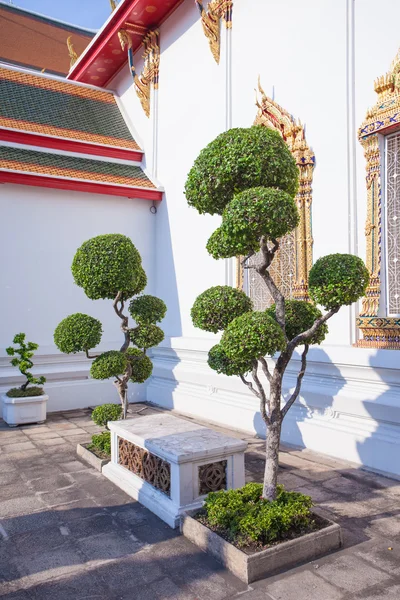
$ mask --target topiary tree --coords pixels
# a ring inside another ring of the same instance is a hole
[[[26,333],[19,333],[14,336],[13,341],[13,345],[19,345],[15,348],[12,346],[6,348],[7,355],[12,356],[11,365],[18,368],[26,380],[19,388],[12,388],[6,393],[10,397],[15,397],[38,396],[44,394],[44,390],[40,387],[46,382],[45,376],[36,377],[29,371],[34,367],[32,360],[34,353],[39,347],[38,343],[30,342],[26,342]],[[27,387],[31,384],[31,387]]]
[[[286,144],[279,134],[262,126],[256,126],[248,129],[233,129],[220,135],[201,152],[189,174],[185,188],[188,203],[202,213],[223,215],[221,225],[211,236],[207,244],[207,250],[215,259],[245,256],[244,263],[258,251],[262,258],[254,268],[262,278],[274,300],[275,304],[263,312],[254,311],[250,300],[242,291],[225,286],[219,286],[208,289],[195,300],[191,313],[194,326],[215,333],[222,330],[221,342],[209,350],[208,365],[219,373],[238,376],[260,402],[260,413],[267,427],[266,446],[266,461],[262,497],[273,501],[276,497],[280,437],[283,419],[299,395],[306,368],[307,355],[310,344],[321,344],[327,333],[327,321],[344,305],[350,305],[364,295],[369,279],[368,272],[362,260],[355,256],[344,254],[336,254],[320,258],[312,267],[309,277],[309,292],[312,300],[327,310],[324,315],[314,303],[284,298],[269,272],[269,268],[279,247],[279,239],[297,227],[299,216],[294,199],[297,189],[298,169]],[[288,398],[282,399],[283,376],[295,350],[298,346],[303,346],[300,369],[294,391]],[[271,372],[265,357],[277,354],[274,367]],[[267,390],[259,376],[260,369],[264,374],[269,385]]]
[[[148,348],[158,345],[164,339],[164,333],[156,324],[164,318],[166,311],[165,303],[158,298],[148,295],[141,295],[131,300],[128,310],[136,322],[136,327],[129,327],[129,316],[123,313],[127,300],[141,293],[147,284],[147,278],[141,263],[141,256],[129,238],[120,234],[108,234],[95,237],[85,242],[76,252],[72,265],[72,273],[76,284],[83,288],[86,295],[91,299],[112,299],[115,313],[119,317],[124,340],[120,350],[111,350],[98,355],[90,355],[89,351],[100,343],[102,334],[102,326],[99,320],[81,313],[71,315],[62,320],[55,330],[54,339],[56,346],[64,353],[85,352],[88,358],[94,359],[90,373],[93,378],[101,380],[113,378],[120,398],[123,411],[122,416],[126,418],[128,401],[127,394],[129,381],[143,383],[152,374],[152,363],[146,352]]]

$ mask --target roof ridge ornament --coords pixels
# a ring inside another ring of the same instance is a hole
[[[220,62],[220,57],[221,19],[225,20],[225,25],[227,29],[232,29],[232,20],[233,0],[211,0],[208,2],[207,9],[205,9],[203,0],[194,0],[200,12],[202,23],[204,33],[208,40],[212,54],[217,64]]]
[[[78,59],[78,55],[75,50],[72,41],[72,36],[67,37],[67,44],[70,60],[70,67],[71,69]]]

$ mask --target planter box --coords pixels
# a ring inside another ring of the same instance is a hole
[[[40,423],[44,423],[46,419],[46,407],[48,398],[47,394],[37,396],[14,398],[10,398],[5,393],[2,397],[2,418],[8,425],[12,427],[23,424]]]
[[[80,458],[92,466],[96,469],[101,472],[104,466],[110,462],[110,459],[104,459],[100,458],[87,448],[87,444],[77,444],[77,453]]]
[[[111,462],[105,465],[102,472],[107,478],[158,516],[174,529],[180,525],[180,518],[186,511],[200,508],[206,495],[211,491],[241,487],[245,484],[244,473],[244,451],[248,444],[239,439],[229,437],[200,425],[165,413],[107,423],[111,433]]]
[[[246,554],[203,525],[192,517],[197,511],[192,511],[181,517],[181,530],[183,535],[205,552],[212,555],[237,577],[246,583],[250,583],[320,557],[332,551],[339,549],[342,545],[342,538],[341,529],[339,525],[327,520],[330,524],[326,528],[305,535],[296,539],[281,543],[259,552],[250,555]]]

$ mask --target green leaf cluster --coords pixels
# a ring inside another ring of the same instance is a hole
[[[253,307],[251,299],[241,290],[228,286],[214,286],[205,291],[197,297],[191,310],[191,317],[194,325],[201,329],[215,333],[226,328],[232,320],[241,315],[252,310]]]
[[[76,284],[84,289],[85,294],[91,299],[114,299],[119,292],[125,300],[141,292],[147,284],[147,278],[142,266],[140,254],[130,239],[122,234],[105,234],[90,239],[82,244],[75,254],[72,265],[72,273]]]
[[[235,360],[228,357],[219,343],[211,348],[208,354],[208,365],[218,373],[222,373],[229,376],[236,375],[243,375],[248,372],[251,371],[253,366],[252,361],[239,360]]]
[[[93,448],[98,450],[104,453],[109,456],[111,456],[111,434],[109,431],[105,431],[99,434],[94,434],[92,437],[91,443],[89,446],[89,450],[93,449]]]
[[[23,390],[20,388],[12,388],[5,394],[11,398],[34,397],[41,396],[45,393],[43,388],[37,386],[28,387]]]
[[[225,490],[210,493],[205,500],[204,504],[205,520],[210,526],[224,531],[228,538],[243,545],[254,543],[262,546],[284,539],[290,534],[294,535],[312,527],[313,521],[313,516],[311,512],[312,502],[310,497],[298,492],[287,492],[282,485],[277,485],[277,496],[275,501],[269,501],[262,498],[262,484],[250,483],[236,490]]]
[[[88,315],[80,313],[75,313],[62,320],[56,328],[54,334],[54,340],[56,345],[60,351],[69,354],[88,350],[95,347],[100,343],[102,335],[102,325],[100,321]]]
[[[14,336],[13,340],[13,344],[18,345],[17,349],[12,346],[6,348],[6,352],[8,356],[12,356],[11,365],[18,368],[21,374],[25,376],[27,381],[21,386],[20,391],[26,391],[27,386],[30,384],[34,384],[40,386],[46,382],[46,378],[44,376],[34,377],[30,370],[33,366],[33,363],[31,359],[34,355],[34,351],[38,349],[39,345],[33,342],[25,342],[26,338],[26,333],[19,333]],[[12,391],[18,388],[13,388],[10,392],[15,393]],[[21,397],[21,395],[17,396],[10,396],[13,397]],[[31,394],[34,395],[42,395],[40,394]]]
[[[286,344],[285,338],[282,330],[275,320],[265,312],[249,312],[238,317],[231,322],[223,333],[220,344],[222,349],[228,357],[236,362],[249,363],[267,355],[272,355],[285,348]]]
[[[159,345],[164,339],[164,333],[161,328],[156,325],[150,324],[151,325],[140,324],[139,326],[131,330],[130,331],[130,337],[132,342],[139,348],[147,349]]]
[[[199,213],[222,214],[225,207],[232,199],[234,195],[247,189],[261,186],[275,188],[285,191],[291,196],[295,196],[298,185],[298,169],[294,159],[286,144],[279,133],[262,126],[232,129],[220,135],[201,151],[188,175],[185,187],[185,191],[188,204],[196,208]]]
[[[260,249],[260,240],[263,235],[268,240],[278,239],[294,229],[299,223],[299,214],[295,201],[291,195],[279,189],[256,187],[244,191],[236,195],[227,205],[223,212],[223,218],[221,226],[212,235],[207,244],[207,251],[216,259],[243,255],[247,255]]]
[[[136,322],[143,325],[155,324],[163,319],[166,313],[167,308],[164,302],[160,298],[150,295],[142,295],[130,301],[129,309],[129,313]]]
[[[289,340],[291,340],[301,333],[307,330],[313,325],[316,320],[322,316],[321,311],[314,305],[308,302],[296,300],[285,300],[285,307],[286,335]],[[324,322],[318,329],[316,333],[306,342],[309,344],[320,344],[325,338],[328,332],[328,326]],[[276,307],[273,305],[266,310],[267,314],[276,320]]]
[[[122,406],[119,404],[104,404],[104,405],[96,407],[91,414],[91,418],[94,422],[96,424],[102,427],[106,427],[108,430],[107,423],[110,421],[116,421],[120,419],[122,414]]]
[[[125,373],[127,366],[127,358],[125,354],[119,351],[111,351],[103,352],[100,356],[96,357],[91,366],[90,373],[92,378],[102,380],[113,377],[117,377]]]
[[[143,383],[151,376],[153,368],[153,364],[149,357],[137,348],[130,347],[127,351],[126,356],[129,361],[130,361],[132,369],[132,374],[130,380],[136,383]]]
[[[364,295],[369,282],[369,273],[364,263],[359,257],[348,254],[331,254],[318,259],[310,270],[309,279],[309,293],[314,302],[321,305],[327,309],[333,309],[338,308],[343,305],[349,305],[356,301]]]

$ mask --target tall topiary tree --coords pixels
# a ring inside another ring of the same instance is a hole
[[[272,501],[276,496],[280,436],[283,419],[299,395],[306,368],[309,345],[322,343],[327,331],[326,322],[344,305],[350,305],[364,295],[369,279],[368,272],[362,260],[355,256],[344,254],[329,255],[318,260],[312,268],[309,277],[309,292],[312,300],[328,310],[324,314],[312,303],[284,298],[269,272],[269,268],[279,247],[279,239],[297,227],[299,216],[294,199],[297,189],[298,171],[294,160],[285,142],[278,133],[261,126],[257,126],[247,129],[233,129],[222,134],[201,151],[188,176],[185,188],[188,203],[202,213],[223,215],[221,225],[211,236],[207,244],[207,250],[215,259],[245,256],[244,262],[257,252],[261,252],[261,260],[254,268],[262,278],[276,304],[264,312],[254,311],[250,301],[242,291],[226,286],[219,286],[208,289],[195,300],[191,313],[194,326],[213,333],[223,331],[220,342],[209,351],[208,365],[219,373],[238,376],[260,402],[260,412],[267,428],[263,496]],[[301,365],[294,391],[287,399],[282,397],[283,376],[295,349],[302,345]],[[271,372],[265,356],[277,356]],[[261,369],[270,385],[265,386],[258,375]]]
[[[93,378],[102,380],[114,377],[123,410],[123,418],[126,418],[128,401],[127,394],[129,381],[143,383],[152,374],[152,363],[146,352],[148,348],[158,345],[164,339],[164,333],[156,324],[164,318],[167,308],[161,299],[148,295],[139,295],[144,289],[147,283],[147,278],[141,263],[141,256],[129,238],[120,234],[108,234],[95,237],[85,242],[76,252],[72,265],[72,273],[76,284],[83,288],[86,295],[91,299],[109,299],[113,301],[114,311],[121,321],[120,326],[124,340],[120,350],[111,350],[98,355],[90,355],[88,351],[100,344],[102,333],[102,326],[99,320],[84,314],[76,313],[63,319],[56,328],[54,338],[57,347],[64,353],[85,352],[87,357],[94,359],[90,373]],[[124,312],[126,302],[134,296],[138,296],[130,301],[128,311],[136,322],[136,327],[129,327],[129,317]]]

